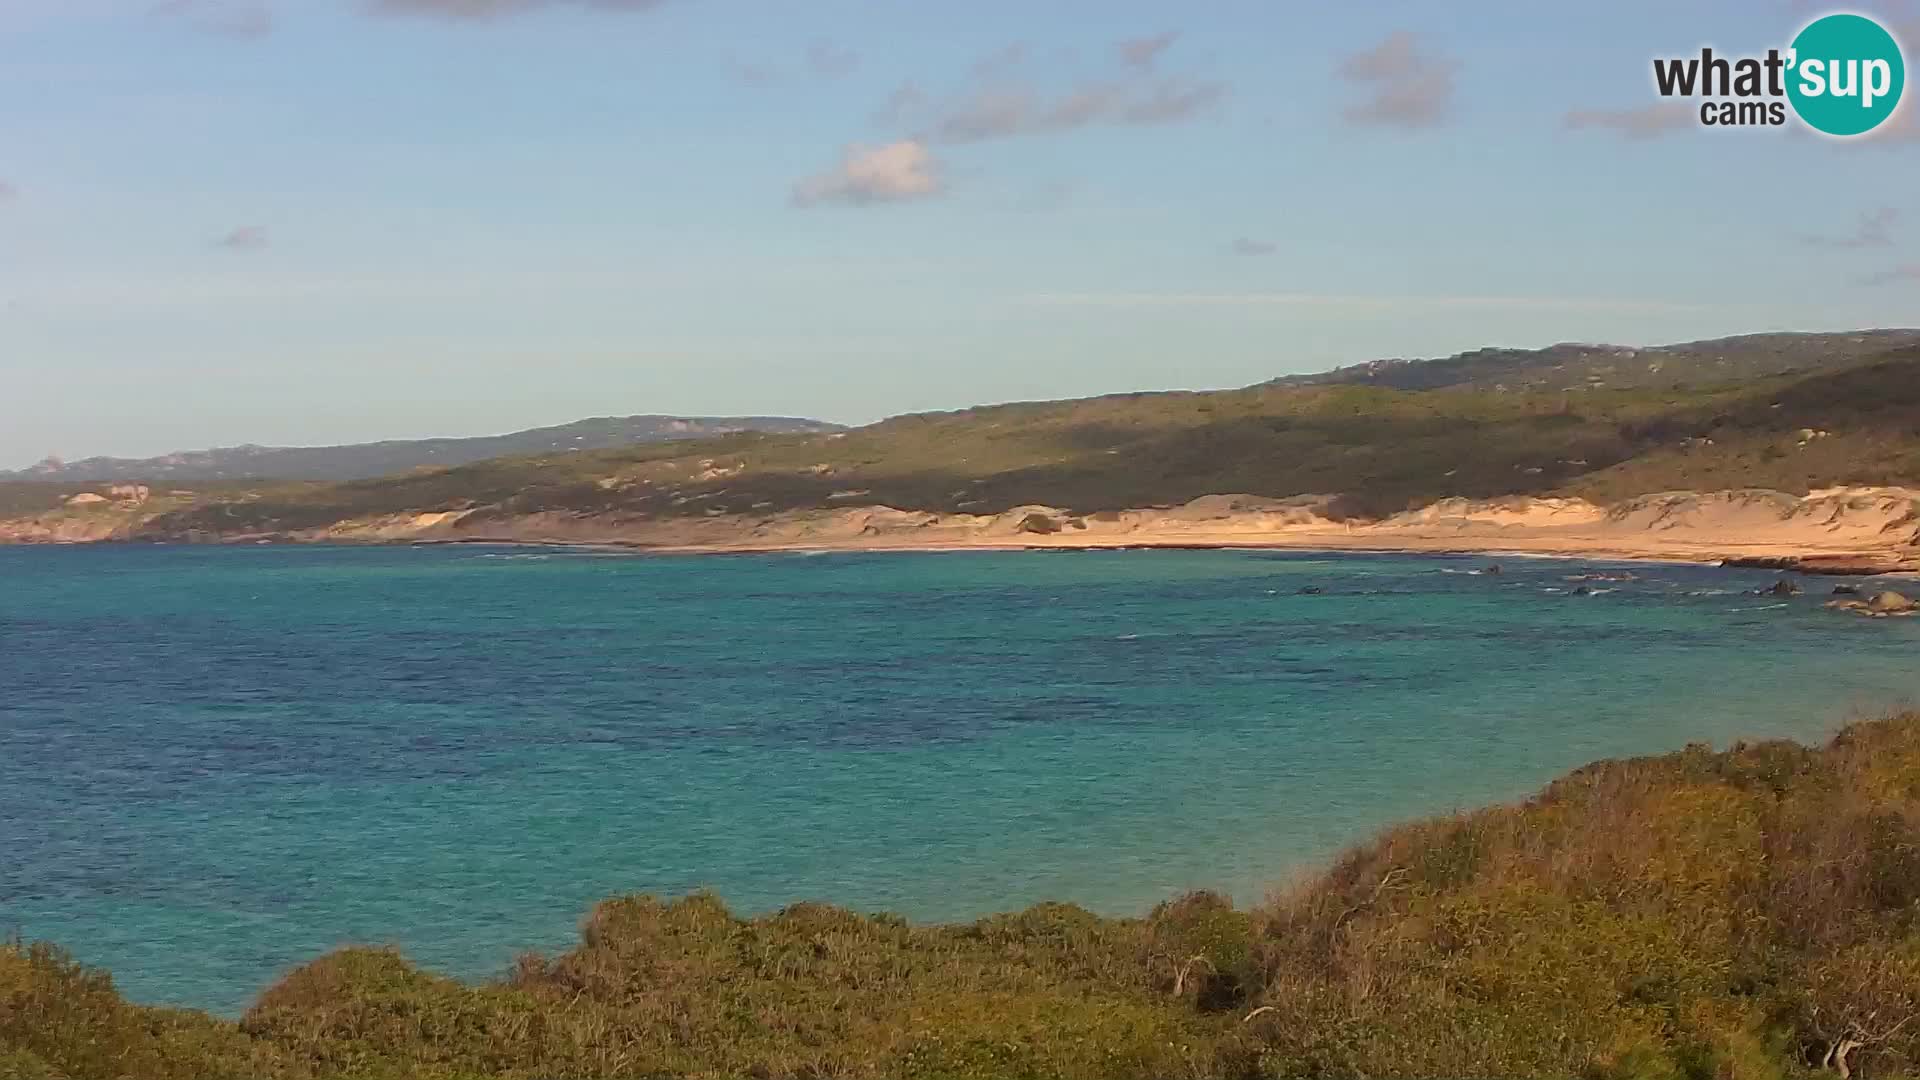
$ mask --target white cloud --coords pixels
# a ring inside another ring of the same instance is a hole
[[[939,195],[944,189],[940,163],[922,141],[903,140],[876,147],[856,145],[848,148],[839,164],[823,173],[797,183],[792,191],[792,201],[795,206],[808,207],[828,203],[863,205],[914,200]]]

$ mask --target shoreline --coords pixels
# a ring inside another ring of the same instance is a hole
[[[902,509],[879,505],[674,518],[553,510],[501,515],[496,508],[408,511],[342,520],[308,529],[219,533],[169,528],[166,517],[45,517],[0,521],[0,543],[165,542],[232,545],[292,543],[530,545],[672,555],[1001,551],[1205,550],[1306,551],[1682,563],[1849,576],[1920,573],[1920,490],[1889,488],[1830,488],[1799,496],[1765,489],[1659,493],[1603,506],[1572,497],[1452,498],[1382,518],[1344,519],[1328,496],[1204,495],[1181,505],[1085,512],[1030,503],[987,514]]]
[[[1748,569],[1840,578],[1890,578],[1920,581],[1920,562],[1883,562],[1878,552],[1810,553],[1799,555],[1632,551],[1603,546],[1550,549],[1377,544],[1342,546],[1317,542],[1226,540],[1214,542],[1137,540],[1123,543],[1024,543],[831,545],[799,544],[747,546],[725,545],[662,545],[639,540],[479,537],[403,539],[270,539],[254,538],[208,541],[156,541],[124,539],[13,544],[0,542],[0,547],[256,547],[423,548],[464,547],[567,551],[608,556],[699,558],[734,556],[919,555],[1007,553],[1084,554],[1130,552],[1197,551],[1285,552],[1306,555],[1389,556],[1543,560],[1573,563]]]
[[[796,541],[777,543],[674,543],[618,538],[571,539],[559,536],[279,536],[239,535],[214,539],[152,539],[128,536],[86,540],[0,541],[0,547],[342,547],[493,547],[590,551],[612,554],[679,556],[876,554],[1073,553],[1148,551],[1232,551],[1322,554],[1480,557],[1766,569],[1837,576],[1920,575],[1920,561],[1889,549],[1808,550],[1739,543],[1676,546],[1670,549],[1578,542],[1536,547],[1489,543],[1465,543],[1410,537],[1380,542],[1338,543],[1325,536],[1301,536],[1278,539],[1238,537],[1210,540],[1139,537],[1112,540],[1020,541],[829,543]]]
[[[567,547],[664,555],[999,552],[1086,552],[1146,550],[1207,550],[1548,559],[1738,567],[1841,576],[1906,575],[1920,573],[1920,547],[1885,543],[1819,543],[1827,537],[1767,536],[1763,530],[1734,530],[1716,525],[1691,531],[1682,539],[1644,530],[1516,525],[1463,517],[1445,527],[1408,527],[1392,519],[1333,530],[1325,522],[1274,524],[1251,514],[1214,522],[1153,521],[1106,533],[1056,532],[1044,535],[1004,535],[987,528],[943,529],[936,525],[853,535],[765,535],[767,528],[737,521],[724,527],[733,535],[687,536],[669,526],[636,530],[640,535],[607,535],[584,529],[573,537],[534,530],[447,536],[386,537],[330,537],[348,542],[407,542],[419,544],[483,544]]]
[[[282,545],[328,543],[338,546],[501,547],[683,557],[769,555],[1035,553],[1078,554],[1116,552],[1197,551],[1292,552],[1303,554],[1478,557],[1714,567],[1738,565],[1743,557],[1626,552],[1601,548],[1552,550],[1492,547],[1449,547],[1369,545],[1342,546],[1319,542],[1229,540],[1213,541],[1164,541],[1028,543],[822,545],[794,544],[742,546],[719,544],[695,545],[666,545],[637,541],[605,540],[595,541],[477,536],[445,539],[351,541],[279,541]],[[1889,573],[1916,573],[1920,570],[1902,570]]]

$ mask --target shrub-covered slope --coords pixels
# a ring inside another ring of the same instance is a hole
[[[475,522],[543,511],[649,519],[730,514],[750,517],[822,507],[882,504],[905,510],[992,513],[1037,503],[1083,512],[1180,504],[1205,494],[1341,495],[1354,515],[1384,515],[1451,496],[1578,494],[1605,501],[1660,491],[1765,487],[1794,492],[1838,484],[1920,484],[1920,346],[1908,346],[1856,365],[1701,388],[1519,393],[1468,389],[1400,390],[1369,386],[1265,386],[1221,392],[1126,395],[1077,401],[1019,404],[901,417],[840,435],[738,435],[716,440],[494,461],[382,479],[247,490],[160,517],[143,531],[151,538],[291,532],[374,515],[476,509]]]
[[[93,457],[72,462],[51,457],[28,469],[0,474],[0,482],[79,484],[122,482],[202,486],[242,480],[339,480],[387,475],[421,467],[444,467],[504,456],[600,449],[711,436],[745,430],[775,432],[809,432],[841,430],[838,425],[805,419],[777,417],[685,417],[643,415],[599,418],[493,436],[436,438],[315,447],[274,447],[251,445],[179,452],[152,458]]]
[[[1673,388],[1808,371],[1849,364],[1893,348],[1920,343],[1920,329],[1890,329],[1837,333],[1763,333],[1651,347],[1564,343],[1541,349],[1485,348],[1438,359],[1375,361],[1316,374],[1286,377],[1275,382],[1296,385],[1359,384],[1405,389],[1460,387],[1494,390],[1581,390],[1602,387]]]

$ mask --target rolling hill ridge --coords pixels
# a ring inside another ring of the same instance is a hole
[[[1767,336],[1649,350],[1695,358],[1699,383],[1618,386],[1603,381],[1529,389],[1513,373],[1560,382],[1581,345],[1505,358],[1498,386],[1451,358],[1397,380],[1442,384],[1416,390],[1351,380],[1271,382],[1237,390],[1127,394],[1067,401],[1019,403],[904,416],[846,432],[738,432],[710,438],[507,457],[343,482],[237,482],[196,492],[104,497],[43,484],[0,485],[0,538],[18,540],[493,540],[615,543],[670,548],[1039,544],[1199,543],[1189,507],[1196,499],[1234,519],[1203,542],[1288,542],[1268,531],[1307,524],[1313,544],[1350,542],[1321,534],[1342,522],[1409,524],[1429,547],[1458,534],[1464,549],[1527,548],[1526,527],[1601,522],[1607,508],[1661,493],[1765,489],[1781,497],[1720,501],[1730,548],[1716,549],[1704,518],[1692,513],[1698,535],[1668,557],[1796,556],[1792,545],[1810,541],[1824,559],[1887,548],[1892,569],[1919,560],[1901,490],[1920,487],[1920,331]],[[1851,523],[1831,536],[1799,529],[1828,504],[1797,499],[1833,488],[1887,493],[1832,497]],[[1542,499],[1538,513],[1493,505],[1449,514],[1407,515],[1451,500],[1475,502]],[[1721,379],[1722,361],[1742,349],[1759,371]],[[1579,552],[1593,537],[1583,532],[1550,548]],[[1433,524],[1466,515],[1473,537]],[[1762,524],[1735,524],[1761,512],[1778,514]],[[1744,534],[1775,536],[1763,545],[1742,543]]]
[[[679,417],[660,414],[597,418],[494,436],[438,438],[313,447],[273,447],[250,445],[181,452],[150,458],[91,457],[70,462],[51,457],[26,470],[0,473],[0,480],[64,483],[135,482],[183,485],[242,480],[350,480],[393,474],[421,467],[446,467],[506,456],[603,449],[646,443],[715,436],[741,431],[812,432],[841,430],[841,426],[807,419],[779,417]]]

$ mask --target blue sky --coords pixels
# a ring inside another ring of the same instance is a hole
[[[1910,107],[1889,131],[1849,144],[1782,129],[1710,132],[1660,109],[1648,75],[1652,56],[1781,46],[1818,9],[1799,4],[1285,4],[1276,2],[745,0],[0,0],[0,468],[48,455],[143,454],[243,442],[300,444],[500,431],[609,413],[782,413],[858,422],[904,411],[1139,389],[1231,386],[1360,360],[1579,339],[1650,343],[1773,329],[1829,329],[1920,324],[1920,125]],[[1858,6],[1920,40],[1920,5]]]

